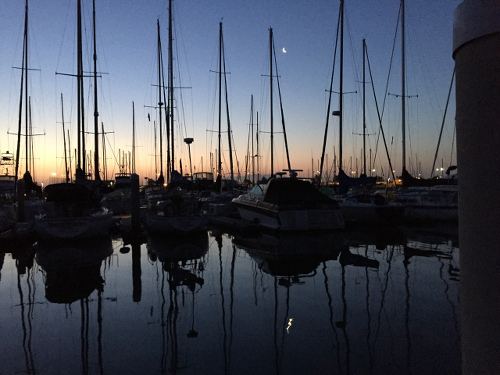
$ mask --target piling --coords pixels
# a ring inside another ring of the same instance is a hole
[[[139,185],[139,176],[134,173],[131,176],[131,231],[134,233],[139,233],[141,224],[140,221],[140,208]]]
[[[462,357],[462,374],[500,374],[500,229],[500,200],[498,190],[500,179],[500,159],[498,153],[500,142],[500,2],[496,0],[464,0],[455,11],[453,35],[453,56],[456,68],[456,119],[459,184],[459,226],[460,260],[460,298]]]
[[[25,182],[23,179],[19,179],[18,181],[17,179],[16,197],[17,205],[17,222],[24,222],[25,220]]]

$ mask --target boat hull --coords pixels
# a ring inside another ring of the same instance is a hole
[[[43,215],[35,217],[35,231],[40,238],[46,240],[77,240],[98,238],[109,234],[113,222],[112,213],[108,211],[106,212],[102,211],[87,216],[77,217],[50,217]]]
[[[268,204],[264,202],[245,202],[233,200],[233,204],[237,207],[239,213],[242,219],[251,222],[268,229],[287,231],[333,230],[343,229],[345,225],[342,215],[339,209],[278,209],[276,205]]]
[[[405,212],[405,207],[402,205],[387,205],[383,206],[367,205],[346,205],[340,204],[340,209],[343,217],[346,222],[361,223],[385,223],[392,222],[396,223],[404,218]]]

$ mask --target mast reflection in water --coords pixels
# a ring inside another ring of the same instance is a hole
[[[392,233],[350,230],[343,233],[319,235],[271,235],[235,236],[215,231],[184,239],[161,236],[149,237],[145,244],[132,244],[132,251],[118,238],[62,247],[30,247],[0,254],[0,324],[2,373],[14,373],[227,374],[260,373],[293,374],[360,373],[383,374],[436,373],[459,374],[461,367],[458,313],[459,262],[456,236],[414,231]]]

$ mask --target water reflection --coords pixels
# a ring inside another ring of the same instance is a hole
[[[204,285],[203,273],[205,268],[205,262],[204,258],[209,248],[208,236],[206,232],[194,235],[187,238],[176,238],[171,236],[151,235],[148,239],[147,249],[149,260],[160,262],[162,266],[159,278],[160,305],[159,307],[161,335],[161,344],[160,373],[171,373],[176,374],[178,370],[183,370],[187,366],[185,358],[180,359],[180,348],[183,342],[183,338],[192,339],[199,337],[195,325],[195,297]],[[185,332],[180,334],[179,321],[188,321],[183,317],[188,314],[184,310],[190,310],[191,318]],[[191,299],[190,303],[186,300]]]
[[[4,373],[170,373],[197,374],[284,373],[288,374],[335,373],[403,374],[408,373],[460,373],[460,350],[458,313],[458,290],[460,274],[457,245],[453,237],[408,232],[365,230],[312,236],[263,233],[251,236],[232,235],[214,230],[201,236],[179,239],[168,236],[147,237],[147,243],[134,243],[124,246],[122,238],[61,247],[42,244],[11,253],[0,253],[0,314],[2,318],[0,351],[8,360],[2,362]]]
[[[22,335],[22,347],[24,355],[24,365],[28,373],[35,371],[35,357],[33,353],[33,324],[35,301],[36,285],[33,272],[35,247],[26,245],[23,247],[15,247],[11,254],[15,262],[17,273],[17,288],[19,295],[19,303],[21,319]],[[23,281],[24,277],[26,281],[26,291],[23,287]]]
[[[103,349],[102,345],[103,323],[103,294],[105,281],[101,275],[101,266],[104,260],[113,253],[111,238],[107,237],[98,239],[83,241],[76,243],[41,243],[38,247],[36,254],[36,260],[44,273],[45,293],[46,299],[52,303],[65,305],[69,314],[72,314],[72,303],[79,301],[81,323],[80,328],[81,360],[81,374],[86,374],[90,373],[91,353],[91,330],[93,313],[91,307],[93,301],[90,297],[93,292],[97,290],[97,352],[99,372],[103,374]]]
[[[318,234],[314,236],[303,234],[276,234],[262,233],[254,237],[234,237],[232,241],[237,248],[245,250],[254,260],[263,271],[273,276],[286,277],[290,283],[290,278],[295,278],[314,273],[319,264],[323,261],[337,259],[343,243],[343,237],[340,233],[326,234]],[[280,278],[280,283],[286,283],[285,278]]]
[[[38,247],[36,254],[36,261],[41,267],[45,274],[45,295],[48,301],[53,303],[70,304],[76,301],[88,298],[93,291],[96,290],[102,293],[104,284],[104,280],[101,276],[100,271],[102,261],[113,253],[111,238],[86,241],[81,241],[77,243],[63,243],[59,244],[55,243],[41,243]]]

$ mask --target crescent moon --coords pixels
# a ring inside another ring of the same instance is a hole
[[[284,53],[286,53],[286,50],[283,46],[282,51]]]

